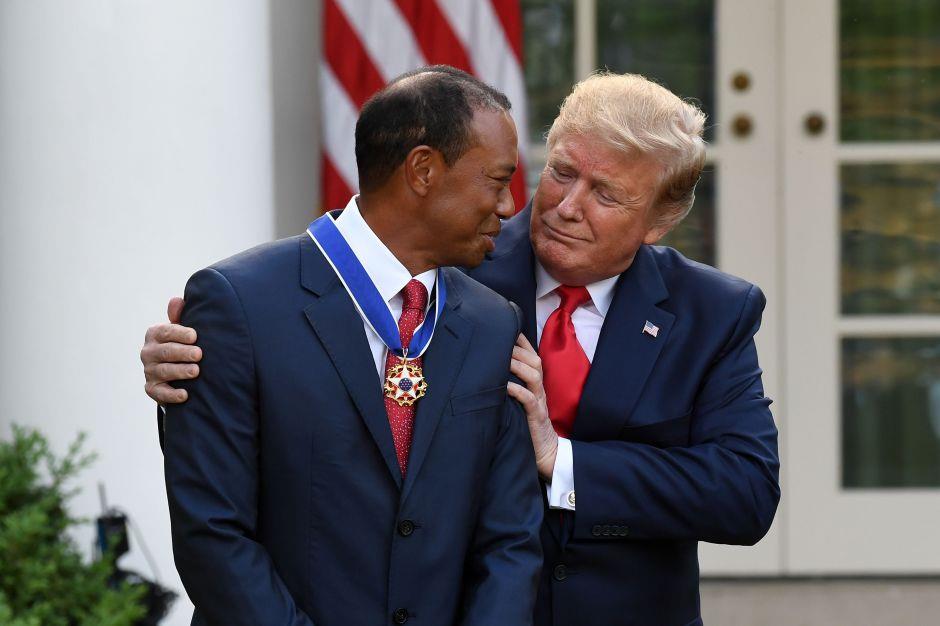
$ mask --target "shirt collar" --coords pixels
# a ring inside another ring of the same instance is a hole
[[[602,316],[606,316],[612,301],[617,280],[620,275],[617,275],[586,285],[594,305]],[[535,264],[536,272],[536,299],[539,300],[554,291],[561,283],[552,277],[536,258]]]
[[[402,291],[408,282],[413,278],[421,282],[430,294],[436,281],[437,271],[432,269],[413,277],[410,273],[367,224],[360,212],[357,201],[359,196],[355,195],[349,201],[341,214],[335,221],[336,226],[375,285],[382,298],[387,302]]]

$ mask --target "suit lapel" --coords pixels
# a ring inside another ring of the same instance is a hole
[[[535,306],[536,284],[534,266],[534,256],[529,235],[529,228],[531,209],[531,202],[526,208],[507,222],[497,239],[497,249],[479,268],[470,271],[469,275],[519,306],[523,314],[523,333],[533,346],[537,345],[536,336],[536,317]]]
[[[669,296],[651,249],[644,245],[639,250],[630,268],[622,274],[617,284],[615,295],[604,321],[593,362],[583,392],[572,434],[573,440],[592,441],[617,438],[638,399],[662,349],[667,342],[675,318],[673,314],[656,306]],[[658,327],[657,337],[642,331],[647,321]]]
[[[304,313],[328,355],[373,438],[396,484],[401,488],[402,480],[379,381],[361,317],[332,269],[311,240],[307,236],[301,240],[301,281],[304,287],[319,297],[304,309]]]
[[[449,401],[452,389],[462,366],[472,335],[474,326],[458,313],[461,302],[460,292],[452,277],[453,269],[444,269],[444,278],[447,282],[447,303],[430,345],[423,356],[423,372],[428,384],[427,395],[417,402],[413,437],[409,457],[407,474],[403,488],[402,501],[407,498],[425,460],[435,432]]]

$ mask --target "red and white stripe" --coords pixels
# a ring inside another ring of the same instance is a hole
[[[522,64],[522,23],[519,0],[323,0],[324,54],[320,69],[322,143],[322,208],[342,207],[358,189],[354,147],[354,131],[358,112],[367,99],[389,81],[403,72],[428,64],[448,64],[469,72],[504,92],[513,104],[512,113],[520,140],[520,165],[511,186],[517,209],[521,209],[526,200],[522,154],[527,125]]]

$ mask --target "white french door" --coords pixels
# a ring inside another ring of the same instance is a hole
[[[936,33],[940,11],[939,3],[914,0],[789,0],[782,3],[782,177],[784,365],[787,484],[783,524],[786,530],[785,570],[797,573],[940,573],[940,275],[940,56]]]

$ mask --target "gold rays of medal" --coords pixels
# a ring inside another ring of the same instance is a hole
[[[402,358],[401,362],[390,369],[385,380],[384,391],[386,396],[396,402],[401,406],[410,406],[427,393],[428,385],[423,375],[422,368],[412,359]]]

